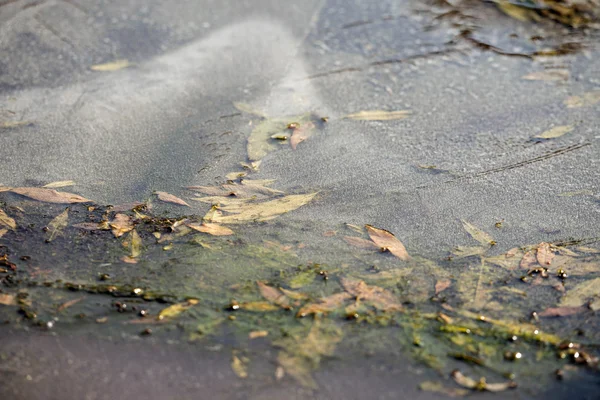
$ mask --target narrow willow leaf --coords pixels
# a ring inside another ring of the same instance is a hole
[[[140,237],[135,229],[133,229],[130,234],[130,248],[131,250],[130,255],[132,258],[136,258],[140,256],[141,255],[143,243],[141,237]]]
[[[64,204],[81,203],[91,202],[93,201],[75,194],[63,192],[59,192],[52,189],[28,187],[20,187],[18,188],[12,188],[10,191],[17,194],[36,200],[44,202]]]
[[[405,261],[411,259],[406,249],[402,243],[390,232],[386,230],[374,227],[370,225],[364,225],[367,231],[371,240],[381,248],[391,253],[398,258]]]
[[[13,230],[16,229],[16,221],[12,218],[7,215],[1,208],[0,211],[0,227],[9,229]]]
[[[369,111],[362,111],[355,113],[347,115],[343,118],[355,120],[376,121],[399,120],[404,119],[409,117],[413,113],[408,110],[392,111],[374,110]]]
[[[234,355],[232,359],[231,366],[231,367],[234,372],[238,377],[243,379],[248,377],[247,368],[245,364],[238,357]]]
[[[186,206],[190,207],[189,204],[180,198],[166,192],[158,191],[155,192],[155,193],[160,201],[178,205]]]
[[[176,317],[193,306],[199,303],[199,301],[195,299],[191,299],[185,302],[174,304],[160,311],[158,315],[159,319]]]
[[[51,242],[63,229],[67,227],[68,223],[68,214],[69,208],[66,208],[63,212],[53,219],[48,225],[48,233],[46,241]]]
[[[566,125],[564,126],[559,126],[555,127],[535,136],[535,138],[547,139],[551,139],[560,137],[572,131],[575,128],[571,125]]]
[[[463,228],[468,232],[471,237],[480,243],[488,246],[495,243],[491,235],[479,229],[467,221],[462,219]]]
[[[543,81],[566,81],[569,79],[570,75],[569,71],[565,69],[557,69],[553,70],[549,70],[533,72],[522,77],[522,79],[526,80]]]
[[[115,60],[117,61],[101,64],[92,65],[90,68],[92,71],[103,72],[111,72],[120,70],[131,66],[132,64],[127,60]]]
[[[257,203],[249,203],[243,206],[233,215],[221,215],[217,214],[211,215],[211,221],[216,223],[233,224],[257,221],[266,221],[274,218],[280,215],[294,210],[310,202],[315,197],[317,193],[309,193],[311,194],[290,195],[269,201]]]
[[[64,187],[73,186],[76,184],[74,181],[70,180],[67,180],[63,181],[58,181],[49,183],[41,187],[46,188],[60,188]]]
[[[254,108],[250,105],[246,103],[240,102],[234,102],[233,104],[235,108],[242,112],[249,114],[251,114],[265,118],[267,118],[267,115],[263,112]]]
[[[188,223],[187,225],[188,227],[200,232],[209,234],[215,236],[227,236],[235,234],[231,229],[217,224],[209,223],[205,223],[200,224]]]

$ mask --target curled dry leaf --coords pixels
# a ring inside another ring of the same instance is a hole
[[[101,64],[92,65],[90,68],[92,71],[103,72],[111,72],[120,70],[128,67],[132,65],[128,60],[121,59],[123,60],[117,60],[112,62]]]
[[[291,195],[285,196],[274,200],[257,203],[248,203],[242,206],[237,210],[235,215],[222,215],[216,214],[210,216],[210,221],[217,223],[232,224],[242,223],[256,221],[266,221],[274,218],[280,215],[294,210],[310,202],[315,197],[317,193],[309,193],[311,194]]]
[[[1,208],[0,211],[0,228],[9,229],[13,230],[16,229],[16,221],[12,218],[7,215]]]
[[[560,137],[570,132],[574,129],[573,125],[567,125],[563,126],[557,126],[535,136],[535,138],[547,139],[551,139]]]
[[[60,188],[64,187],[73,186],[76,184],[74,181],[70,180],[67,180],[63,181],[57,181],[49,183],[41,187],[46,188]]]
[[[171,318],[175,317],[179,315],[193,306],[200,302],[196,299],[189,299],[188,301],[180,303],[174,304],[160,311],[158,315],[158,319]]]
[[[289,300],[284,293],[277,289],[273,287],[267,285],[262,282],[256,281],[258,286],[261,294],[266,300],[281,307],[286,308],[290,308]]]
[[[547,266],[551,265],[551,263],[555,256],[554,252],[551,248],[551,244],[543,242],[538,245],[536,254],[536,258],[538,263],[543,266]]]
[[[406,249],[402,243],[390,232],[386,230],[374,227],[370,225],[364,225],[371,239],[378,246],[386,251],[388,251],[398,258],[405,261],[411,259]]]
[[[572,96],[566,99],[563,103],[569,108],[576,108],[593,105],[600,102],[600,90],[593,90],[595,91],[586,92],[579,96]]]
[[[134,229],[134,226],[130,217],[124,214],[119,213],[115,215],[113,220],[109,224],[115,237],[120,237],[126,233]]]
[[[0,292],[0,304],[3,305],[17,305],[16,297],[12,295],[6,294],[1,294]]]
[[[356,297],[357,300],[362,300],[370,304],[379,310],[388,311],[400,311],[404,308],[398,301],[395,295],[386,289],[376,286],[367,285],[364,281],[347,277],[340,280],[343,287],[347,292]]]
[[[17,188],[12,188],[10,191],[17,194],[39,201],[51,203],[66,204],[91,202],[93,201],[75,194],[64,192],[59,192],[52,189],[28,187],[19,187]]]
[[[345,241],[349,244],[355,247],[368,250],[380,250],[380,247],[373,242],[373,241],[365,239],[358,237],[344,236],[344,241]]]
[[[161,201],[173,204],[190,207],[188,203],[178,197],[175,196],[166,192],[160,191],[156,191],[157,198]]]
[[[522,77],[522,79],[526,80],[547,81],[567,81],[570,76],[569,70],[563,69],[552,69],[554,70],[549,70],[533,72]]]
[[[63,212],[53,219],[48,225],[48,233],[46,241],[51,242],[63,229],[67,227],[68,223],[68,214],[69,208],[66,208]]]
[[[317,303],[313,303],[307,304],[298,311],[296,315],[298,317],[304,317],[311,314],[326,313],[334,311],[341,308],[346,301],[352,298],[351,294],[344,292],[339,293],[335,294],[320,299]]]
[[[357,120],[374,121],[397,120],[401,120],[409,117],[413,113],[408,110],[390,111],[376,110],[372,110],[370,111],[362,111],[355,113],[346,115],[344,118],[348,119]]]
[[[231,229],[218,224],[203,222],[205,223],[199,224],[189,223],[186,225],[190,228],[200,232],[209,234],[215,236],[226,236],[235,234]]]
[[[481,378],[477,381],[471,378],[466,376],[458,370],[454,370],[451,374],[452,377],[457,384],[468,389],[482,391],[498,392],[517,387],[516,383],[512,381],[508,381],[503,383],[487,383],[485,378]]]
[[[463,228],[468,232],[471,237],[483,245],[489,246],[495,243],[493,237],[487,233],[479,229],[467,221],[462,219]]]

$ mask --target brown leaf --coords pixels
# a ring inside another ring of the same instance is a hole
[[[51,189],[28,187],[20,187],[18,188],[12,188],[10,191],[17,194],[36,200],[44,202],[64,204],[81,203],[91,202],[93,201],[75,194],[65,192],[61,192]]]
[[[57,181],[49,183],[41,187],[45,188],[49,188],[52,189],[66,187],[75,185],[75,182],[71,180],[67,180],[63,181]]]
[[[324,298],[320,299],[318,303],[311,303],[306,305],[299,310],[296,315],[298,317],[304,317],[310,314],[325,313],[337,310],[348,300],[352,297],[349,293],[342,292],[340,293],[334,294]]]
[[[323,232],[323,236],[326,237],[331,237],[336,236],[337,232],[333,230],[330,230]]]
[[[555,255],[551,248],[550,243],[543,242],[538,245],[537,249],[536,258],[539,264],[543,266],[547,266],[551,265],[552,260],[554,259]]]
[[[289,299],[279,290],[263,283],[264,282],[256,281],[258,286],[261,294],[265,299],[272,303],[284,308],[289,308]]]
[[[402,260],[406,261],[410,259],[410,257],[406,250],[404,246],[392,233],[386,230],[374,227],[370,225],[365,225],[370,238],[381,248],[388,251],[398,258]]]
[[[263,301],[257,301],[255,302],[250,302],[239,304],[239,307],[243,310],[257,312],[268,312],[273,311],[280,310],[280,308],[274,305],[269,302]]]
[[[124,256],[120,258],[121,260],[122,261],[129,264],[137,264],[138,260],[130,256]]]
[[[12,230],[16,229],[16,223],[14,219],[10,217],[1,209],[0,210],[0,227],[2,227],[7,228]]]
[[[541,317],[561,317],[573,315],[581,313],[587,310],[581,306],[579,307],[563,307],[549,308],[538,314]]]
[[[17,305],[16,298],[15,296],[7,294],[0,294],[0,304],[5,305]]]
[[[296,150],[297,145],[302,142],[309,138],[312,134],[315,127],[314,123],[310,122],[307,122],[293,129],[292,135],[290,139],[290,144],[293,150]]]
[[[341,279],[340,281],[344,289],[349,293],[357,298],[357,300],[363,300],[369,303],[376,308],[385,311],[400,311],[403,309],[402,305],[398,302],[396,296],[392,293],[385,289],[377,286],[371,286],[360,280],[346,277]]]
[[[356,247],[363,249],[370,250],[380,250],[380,247],[376,245],[373,241],[364,239],[359,237],[344,236],[344,240],[349,244]]]
[[[291,299],[298,300],[305,300],[309,298],[307,294],[290,290],[283,288],[278,289],[281,290],[283,294],[284,294]]]
[[[442,279],[444,280],[438,280],[435,285],[435,293],[436,295],[447,289],[451,284],[451,280],[447,279]]]
[[[209,234],[215,236],[225,236],[232,235],[235,233],[230,229],[219,224],[209,223],[206,222],[201,224],[188,223],[187,225],[188,227],[200,232]]]
[[[526,252],[521,260],[519,265],[521,269],[524,269],[529,270],[534,268],[538,265],[536,256],[536,252],[534,250],[530,250]]]
[[[161,201],[178,205],[191,207],[190,206],[187,202],[186,202],[178,197],[175,196],[166,192],[158,191],[156,191],[157,198]]]
[[[83,297],[83,296],[78,298],[70,300],[62,304],[57,308],[57,312],[60,312],[78,303],[86,297]]]
[[[115,237],[120,237],[126,233],[134,229],[134,226],[130,217],[124,214],[115,214],[113,221],[109,224]]]

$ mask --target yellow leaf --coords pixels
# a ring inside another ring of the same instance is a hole
[[[600,102],[600,90],[595,90],[588,92],[584,93],[580,96],[572,96],[566,99],[563,103],[569,108],[576,108],[593,105]]]
[[[249,339],[254,339],[268,336],[269,332],[265,330],[260,330],[262,331],[253,331],[249,333]]]
[[[130,254],[132,258],[136,258],[140,256],[141,255],[142,247],[143,243],[141,237],[140,237],[135,229],[133,229],[130,234],[130,246],[131,252]]]
[[[187,226],[195,230],[203,233],[207,233],[214,236],[226,236],[235,234],[231,229],[217,224],[212,223],[208,223],[204,222],[206,223],[198,224],[188,223]]]
[[[159,319],[176,317],[193,306],[199,303],[199,301],[195,299],[191,299],[185,302],[174,304],[160,311],[158,315]]]
[[[248,311],[259,312],[267,312],[279,310],[280,308],[268,302],[262,301],[258,301],[254,302],[251,302],[243,303],[239,305],[241,309]]]
[[[232,359],[232,361],[231,365],[232,369],[237,376],[241,378],[247,378],[248,376],[246,365],[236,356],[234,355]]]
[[[93,201],[75,194],[64,192],[59,192],[52,189],[28,187],[20,187],[18,188],[13,188],[9,191],[36,200],[44,202],[64,204],[93,202]]]
[[[12,218],[7,215],[1,208],[0,211],[0,227],[4,227],[12,230],[16,229],[16,221]]]
[[[120,70],[128,67],[132,65],[133,64],[130,64],[128,60],[115,60],[117,61],[101,64],[92,65],[90,68],[91,70],[101,72],[110,72]]]
[[[58,234],[68,225],[68,213],[69,209],[67,207],[63,212],[53,219],[48,225],[48,235],[47,242],[51,242],[56,236]]]
[[[464,220],[462,220],[463,227],[470,235],[474,239],[484,245],[491,245],[495,242],[492,236],[481,230],[476,227],[470,223]]]
[[[7,232],[8,234],[8,230],[6,229],[0,229],[0,238],[2,238]]]
[[[500,1],[496,3],[496,4],[499,9],[507,15],[513,18],[523,22],[528,22],[531,18],[531,13],[528,9],[512,4],[508,1]]]
[[[67,180],[63,181],[58,181],[49,183],[41,187],[46,188],[58,188],[70,186],[74,186],[76,184],[74,181],[70,180]]]
[[[392,233],[386,230],[374,227],[370,225],[365,225],[370,238],[378,246],[383,249],[388,251],[398,258],[402,260],[406,261],[410,259],[410,257],[406,250],[404,246]]]
[[[23,126],[28,126],[33,125],[33,121],[6,121],[1,123],[0,124],[0,129],[8,129],[15,128]]]
[[[178,205],[187,206],[189,207],[189,204],[180,198],[166,192],[158,191],[156,191],[157,198],[161,201]]]
[[[394,120],[399,120],[407,118],[413,113],[408,110],[391,111],[375,110],[370,111],[362,111],[355,113],[347,115],[344,118],[355,120],[377,121]]]
[[[570,132],[575,128],[571,125],[567,125],[565,126],[559,126],[555,127],[535,136],[535,138],[550,139],[551,139],[560,137]]]
[[[233,224],[255,221],[266,221],[274,218],[280,215],[294,210],[308,203],[315,197],[317,193],[309,193],[311,194],[290,195],[269,201],[257,203],[248,203],[240,207],[234,215],[222,215],[217,214],[211,215],[211,221],[216,223]]]

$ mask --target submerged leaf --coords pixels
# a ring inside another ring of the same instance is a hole
[[[242,112],[259,116],[265,118],[267,118],[266,114],[259,110],[255,109],[250,105],[246,103],[240,102],[234,102],[233,104],[235,108]]]
[[[565,307],[579,307],[584,305],[591,299],[600,298],[600,278],[595,278],[579,284],[569,290],[561,299],[558,306]]]
[[[343,238],[347,243],[351,245],[362,249],[371,250],[380,250],[380,247],[376,245],[373,241],[365,239],[358,237],[344,236]]]
[[[304,317],[311,314],[326,313],[334,311],[341,308],[346,301],[352,298],[351,294],[344,292],[334,294],[321,299],[317,303],[313,303],[307,304],[298,311],[296,315],[298,317]]]
[[[0,211],[0,227],[7,228],[12,230],[16,229],[16,221],[12,218],[7,215],[1,208]]]
[[[451,251],[451,252],[457,259],[469,257],[476,255],[482,255],[486,253],[489,249],[489,247],[475,246],[458,246]]]
[[[343,287],[347,292],[356,297],[357,300],[362,300],[369,303],[376,308],[385,311],[400,311],[404,308],[398,301],[395,295],[383,288],[376,286],[371,286],[360,280],[346,277],[341,279],[340,281]]]
[[[523,257],[520,262],[519,266],[522,270],[523,269],[529,270],[534,268],[538,263],[537,262],[536,252],[533,250],[528,250],[523,256]]]
[[[548,308],[542,312],[537,314],[541,317],[561,317],[573,315],[581,313],[586,310],[584,307],[580,306],[578,307],[564,307]]]
[[[467,221],[462,219],[463,228],[468,232],[471,237],[480,243],[488,246],[494,244],[495,242],[491,235],[479,229]]]
[[[231,229],[217,224],[205,222],[201,224],[188,223],[187,225],[188,227],[200,232],[209,234],[215,236],[226,236],[235,234]]]
[[[504,383],[492,383],[494,384],[487,383],[485,378],[482,378],[478,381],[464,375],[458,370],[453,370],[451,375],[455,382],[461,386],[471,390],[486,391],[497,392],[506,390],[512,388],[516,388],[517,384],[513,381],[509,381]]]
[[[170,203],[178,205],[187,206],[189,207],[189,204],[180,198],[166,192],[158,191],[154,192],[156,193],[158,199],[164,202]]]
[[[302,124],[310,122],[311,116],[309,113],[299,116],[282,119],[267,119],[259,123],[252,131],[248,139],[247,149],[249,161],[259,161],[272,151],[278,148],[271,135],[289,132],[288,127],[291,121],[300,124]]]
[[[558,126],[550,129],[542,133],[535,136],[535,138],[547,139],[551,139],[560,137],[570,132],[574,129],[574,125],[567,125],[563,126]]]
[[[211,216],[211,221],[216,223],[233,224],[257,221],[266,221],[274,218],[280,215],[294,210],[310,202],[315,197],[317,193],[309,193],[311,194],[290,195],[269,201],[257,203],[248,203],[241,206],[234,215],[215,215]]]
[[[290,308],[289,300],[284,293],[277,289],[267,285],[259,281],[256,281],[258,286],[261,294],[265,299],[272,303],[284,308]]]
[[[290,144],[293,150],[296,150],[297,145],[312,136],[315,126],[313,122],[308,122],[296,127],[293,130],[292,136],[290,138]]]
[[[593,105],[600,102],[600,90],[595,90],[588,92],[584,93],[580,96],[572,96],[566,99],[564,103],[568,108],[576,108]]]
[[[231,365],[232,369],[236,375],[240,378],[247,378],[248,376],[246,365],[236,356],[234,355],[232,359]]]
[[[410,259],[410,257],[406,249],[402,243],[390,232],[386,230],[374,227],[370,225],[364,225],[371,239],[376,244],[381,248],[388,251],[401,260],[406,261]]]
[[[58,188],[70,186],[74,186],[76,184],[74,181],[70,180],[67,180],[63,181],[58,181],[49,183],[41,187],[46,188]]]
[[[565,69],[555,69],[551,70],[547,70],[534,72],[526,75],[521,78],[525,80],[548,81],[567,81],[570,75],[569,71]]]
[[[158,315],[158,319],[171,318],[175,317],[179,315],[193,306],[199,303],[199,301],[195,299],[191,299],[185,302],[174,304],[160,311]]]
[[[103,72],[111,72],[123,69],[128,67],[132,65],[128,60],[121,59],[123,60],[117,60],[112,62],[101,64],[92,65],[90,68],[92,71]]]
[[[438,280],[435,285],[435,293],[436,295],[442,292],[448,288],[451,284],[451,280],[447,279],[442,279],[444,280]]]
[[[135,229],[133,229],[130,234],[130,247],[131,251],[130,254],[132,258],[136,258],[140,256],[141,255],[142,247],[142,240]]]
[[[93,201],[75,194],[64,192],[59,192],[52,189],[28,187],[20,187],[18,188],[13,188],[9,191],[36,200],[44,202],[64,204],[93,202]]]
[[[545,242],[543,242],[538,245],[536,254],[536,258],[539,264],[543,266],[547,266],[551,265],[551,263],[555,256],[550,244]]]
[[[413,113],[408,110],[393,111],[373,110],[370,111],[362,111],[355,113],[347,115],[344,118],[355,120],[376,121],[395,120],[399,120],[407,118]]]
[[[63,212],[53,219],[48,225],[48,233],[46,241],[51,242],[63,229],[67,227],[68,223],[68,214],[69,208],[66,208]]]

